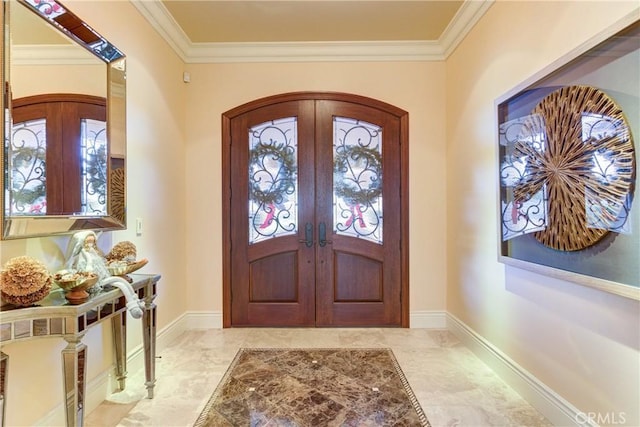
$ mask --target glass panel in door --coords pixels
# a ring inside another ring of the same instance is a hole
[[[353,119],[341,117],[334,117],[333,162],[334,167],[333,184],[333,201],[334,209],[333,220],[334,234],[361,238],[379,244],[383,243],[382,189],[383,185],[382,150],[382,129],[377,125]]]
[[[249,162],[248,166],[249,188],[249,244],[254,244],[267,239],[289,235],[295,235],[298,231],[297,194],[298,190],[297,173],[297,121],[295,116],[283,119],[271,121],[254,126],[249,131]]]

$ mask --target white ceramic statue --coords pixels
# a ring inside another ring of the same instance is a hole
[[[65,268],[80,271],[93,272],[98,276],[99,280],[93,288],[94,291],[101,291],[105,285],[112,285],[119,288],[124,295],[127,301],[126,307],[134,318],[138,318],[142,317],[144,307],[144,303],[140,301],[132,287],[126,280],[120,277],[113,276],[109,273],[104,256],[97,246],[97,236],[95,232],[90,230],[85,230],[76,233],[72,236],[68,244],[67,250]]]
[[[66,262],[65,267],[68,269],[73,269],[77,271],[87,271],[92,272],[98,275],[100,281],[110,276],[103,256],[97,245],[97,236],[95,232],[90,230],[76,232],[71,238],[67,247]]]

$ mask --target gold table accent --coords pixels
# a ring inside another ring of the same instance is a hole
[[[66,300],[62,289],[55,289],[43,300],[32,307],[19,308],[11,306],[0,307],[0,347],[15,341],[56,336],[62,337],[68,344],[62,352],[63,372],[63,401],[65,405],[67,427],[78,427],[83,425],[86,389],[87,346],[82,343],[82,339],[89,328],[106,319],[111,319],[116,359],[116,376],[121,390],[125,389],[126,369],[126,325],[127,319],[125,298],[119,288],[109,286],[102,292],[92,296],[87,302],[72,306]],[[147,397],[152,399],[155,382],[156,305],[153,301],[156,296],[156,287],[161,275],[134,274],[131,285],[145,305],[142,319]],[[8,356],[0,351],[0,427],[5,425],[6,392],[8,372]]]

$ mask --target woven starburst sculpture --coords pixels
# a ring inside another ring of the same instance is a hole
[[[125,222],[125,168],[116,168],[111,173],[110,197],[111,211],[111,215],[123,223]]]
[[[515,143],[515,156],[526,159],[526,172],[514,190],[514,200],[524,202],[540,191],[544,191],[548,207],[546,229],[534,233],[535,238],[544,245],[561,251],[574,251],[586,248],[596,243],[610,231],[608,226],[615,222],[633,190],[635,179],[635,157],[632,137],[625,117],[621,108],[601,90],[587,86],[568,86],[553,92],[544,98],[532,111],[527,125],[529,137]]]

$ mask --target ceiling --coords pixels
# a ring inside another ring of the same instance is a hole
[[[462,1],[277,1],[191,1],[165,0],[161,2],[193,43],[230,42],[290,42],[416,40],[437,40],[460,8]]]
[[[250,1],[234,0],[133,0],[135,6],[186,62],[222,62],[226,60],[266,60],[287,57],[292,60],[310,56],[317,59],[330,57],[368,59],[391,57],[397,60],[406,57],[409,61],[425,55],[432,59],[444,59],[488,8],[493,0],[400,1],[396,0],[295,0],[281,1],[259,0]]]

